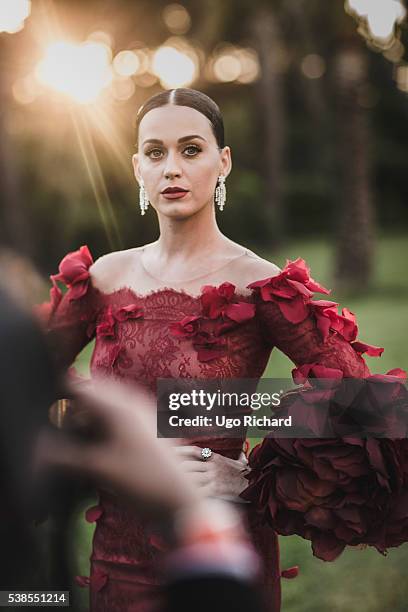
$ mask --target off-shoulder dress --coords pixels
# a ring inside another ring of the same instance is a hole
[[[157,378],[259,378],[263,375],[273,347],[282,350],[295,364],[294,376],[345,377],[367,378],[371,376],[362,354],[380,355],[383,350],[358,341],[355,315],[345,307],[339,315],[336,302],[314,299],[314,293],[328,294],[328,290],[314,281],[304,260],[288,261],[283,269],[271,275],[254,276],[243,286],[231,280],[245,261],[261,259],[249,250],[233,262],[235,273],[230,277],[228,265],[218,271],[218,282],[201,286],[197,294],[169,287],[158,287],[147,292],[138,290],[138,279],[146,278],[146,270],[140,262],[140,249],[134,249],[133,283],[108,292],[96,287],[89,271],[94,259],[86,245],[64,257],[59,266],[59,273],[51,276],[50,301],[38,307],[37,314],[41,319],[56,359],[67,368],[86,344],[96,339],[90,365],[91,375],[105,375],[114,379],[139,381],[155,391]],[[361,517],[357,511],[366,500],[355,491],[352,499],[339,489],[339,483],[352,482],[355,487],[356,476],[346,459],[351,456],[347,449],[358,450],[358,460],[353,454],[351,464],[360,463],[356,474],[366,480],[372,473],[378,490],[383,490],[387,469],[375,452],[341,442],[335,451],[324,442],[319,465],[314,454],[297,453],[292,445],[268,451],[266,439],[252,454],[253,476],[246,491],[248,522],[254,543],[263,561],[263,587],[268,611],[279,612],[281,599],[280,578],[296,575],[296,568],[281,571],[275,520],[280,533],[298,533],[312,540],[315,552],[323,558],[333,558],[344,548],[345,542],[353,544],[357,535],[361,538]],[[164,553],[161,539],[151,526],[134,511],[120,504],[111,493],[100,491],[98,505],[87,512],[87,519],[96,522],[92,548],[90,577],[78,577],[79,584],[89,586],[91,610],[102,612],[151,612],[160,606],[160,561]],[[245,439],[219,439],[210,441],[212,449],[231,458],[239,458]],[[272,458],[290,468],[279,472],[281,481],[265,493],[275,469]],[[399,469],[400,495],[405,485],[405,467],[400,463]],[[396,369],[383,377],[396,382],[404,373]],[[60,283],[68,288],[63,294]]]

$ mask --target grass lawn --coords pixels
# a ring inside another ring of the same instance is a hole
[[[334,563],[326,563],[312,556],[310,543],[296,536],[280,537],[282,568],[300,565],[300,574],[295,580],[283,580],[283,612],[357,612],[406,612],[408,608],[408,581],[404,578],[408,565],[408,543],[397,549],[391,549],[385,558],[373,549],[348,549]],[[333,292],[328,298],[348,307],[356,314],[359,327],[359,340],[386,348],[381,358],[366,358],[372,373],[384,373],[394,367],[408,368],[408,356],[406,346],[408,323],[408,277],[406,268],[408,260],[408,236],[379,238],[372,286],[368,293],[345,301]],[[313,278],[327,287],[332,288],[330,269],[333,255],[329,243],[321,240],[290,243],[283,254],[262,254],[282,267],[287,259],[304,258],[310,267]],[[84,522],[82,509],[74,522],[74,532],[75,572],[89,574],[88,560],[93,527]],[[280,378],[290,377],[293,364],[277,350],[272,353],[265,376]],[[92,346],[88,346],[77,359],[77,367],[83,372],[87,372]],[[84,611],[88,595],[84,594]]]

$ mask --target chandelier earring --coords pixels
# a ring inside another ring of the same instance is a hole
[[[142,179],[140,179],[139,186],[140,184],[139,195],[139,202],[141,213],[141,215],[144,215],[149,205],[149,202],[147,194],[145,188],[144,183]]]
[[[218,178],[217,185],[215,192],[215,202],[218,206],[220,211],[222,211],[224,207],[226,200],[226,194],[225,179],[226,177],[222,175],[221,174]]]

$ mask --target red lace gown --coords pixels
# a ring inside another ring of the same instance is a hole
[[[278,347],[298,366],[305,364],[319,364],[339,370],[347,377],[364,377],[370,375],[361,352],[380,353],[379,349],[355,342],[356,328],[352,313],[346,310],[335,316],[333,302],[312,302],[313,292],[328,292],[311,278],[304,260],[289,261],[280,274],[249,285],[246,293],[236,291],[236,287],[227,281],[217,286],[204,286],[200,295],[195,297],[183,291],[162,288],[141,296],[129,287],[106,294],[93,286],[89,273],[92,257],[86,246],[63,258],[57,275],[51,276],[53,284],[49,302],[38,308],[56,356],[62,365],[68,366],[91,339],[96,338],[91,364],[91,372],[118,379],[140,381],[155,390],[156,378],[176,377],[219,378],[237,377],[258,379],[262,376],[273,348]],[[160,561],[163,555],[160,539],[150,525],[140,519],[137,512],[118,503],[113,495],[101,491],[99,505],[88,513],[88,519],[96,521],[92,550],[90,579],[81,578],[90,586],[91,610],[102,612],[151,612],[160,606]],[[249,503],[248,518],[253,540],[263,560],[263,586],[268,612],[279,612],[281,598],[278,542],[276,532],[266,524],[261,526]],[[208,444],[214,451],[238,459],[245,440],[217,439]],[[56,281],[65,283],[69,290],[63,295]]]

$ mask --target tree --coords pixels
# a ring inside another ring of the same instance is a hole
[[[334,275],[337,288],[343,291],[362,291],[368,288],[372,274],[374,250],[374,213],[370,148],[370,126],[367,115],[367,110],[358,102],[362,91],[367,82],[367,73],[368,59],[362,43],[340,47],[337,52],[335,73],[337,88],[337,131],[336,146],[337,152],[339,197],[338,202],[338,225],[336,243]]]

